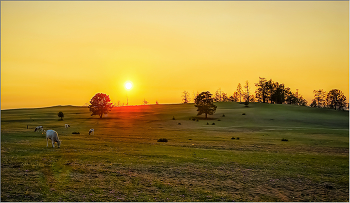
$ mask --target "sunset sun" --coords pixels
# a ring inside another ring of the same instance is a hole
[[[132,87],[133,86],[131,82],[126,82],[125,84],[125,88],[128,90],[130,90]]]

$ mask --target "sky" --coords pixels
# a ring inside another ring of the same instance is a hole
[[[332,89],[340,89],[349,99],[349,1],[250,1],[246,2],[238,1],[130,1],[83,2],[77,1],[1,1],[1,109],[30,108],[64,105],[85,106],[96,93],[104,93],[110,96],[113,103],[126,103],[128,98],[129,105],[140,105],[145,100],[152,104],[181,103],[182,92],[189,91],[192,100],[194,92],[210,91],[212,93],[219,89],[230,96],[236,91],[238,83],[249,82],[251,92],[255,91],[254,84],[258,82],[260,77],[283,83],[294,92],[298,89],[299,93],[310,103],[313,98],[313,90],[323,89],[328,92]],[[128,90],[123,86],[127,80],[133,82],[133,88]]]

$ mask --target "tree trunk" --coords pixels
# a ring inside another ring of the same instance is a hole
[[[102,118],[102,115],[104,114],[100,114],[100,118]]]
[[[206,115],[205,113],[206,117],[205,118],[207,119],[207,112]]]

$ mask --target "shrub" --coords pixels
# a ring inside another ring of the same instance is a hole
[[[242,115],[247,115],[244,113],[242,113]]]
[[[238,140],[239,140],[239,137],[235,138]]]
[[[218,121],[221,121],[219,118]]]
[[[215,123],[212,123],[212,125],[215,125]]]
[[[235,137],[230,138],[233,139],[235,139]]]
[[[178,125],[181,125],[181,123],[178,123]]]
[[[224,113],[222,117],[225,117],[225,115]]]
[[[81,134],[78,132],[72,132],[72,134]]]
[[[160,138],[160,140],[159,138],[157,142],[167,142],[169,141],[165,138]]]
[[[172,119],[173,120],[175,120],[174,115]]]
[[[284,138],[280,141],[287,141],[289,140]]]
[[[209,125],[208,121],[207,124],[208,125]]]

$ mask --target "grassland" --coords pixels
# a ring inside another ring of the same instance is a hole
[[[1,110],[1,201],[69,201],[73,202],[86,201],[172,201],[226,201],[349,201],[349,112],[286,105],[252,104],[247,108],[237,103],[217,103],[218,107],[217,112],[206,120],[201,116],[196,117],[196,110],[193,104],[169,105],[153,105],[115,108],[104,118],[91,117],[88,108],[67,106],[32,109]],[[53,129],[57,131],[62,142],[61,148],[46,147],[45,135],[33,129],[40,124],[46,129]],[[64,114],[64,120],[60,121],[57,114],[61,110]],[[95,134],[88,136],[89,128],[95,128]],[[169,142],[156,142],[161,138],[166,138]],[[64,123],[70,124],[70,128],[64,129]]]

